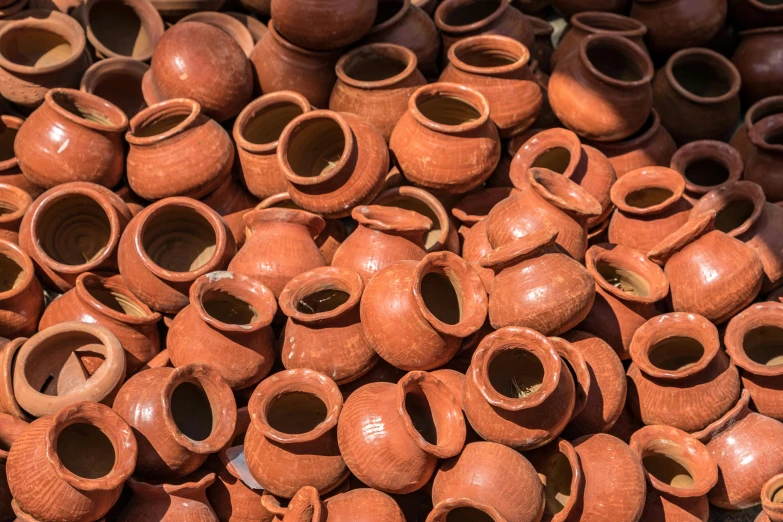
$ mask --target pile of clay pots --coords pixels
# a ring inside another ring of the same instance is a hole
[[[120,522],[708,522],[711,505],[732,511],[763,505],[757,521],[783,521],[783,26],[783,1],[773,0],[616,0],[383,0],[0,0],[0,521]]]

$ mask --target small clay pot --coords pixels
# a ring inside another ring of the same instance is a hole
[[[174,314],[189,304],[189,288],[197,278],[207,273],[224,269],[237,250],[233,238],[226,224],[218,214],[203,203],[187,198],[166,198],[147,207],[134,217],[122,237],[118,250],[118,260],[119,270],[132,293],[153,310]]]
[[[721,349],[717,329],[704,317],[691,313],[679,313],[675,312],[653,318],[640,327],[634,336],[630,349],[633,362],[628,371],[628,403],[635,416],[647,425],[662,424],[693,432],[703,429],[729,411],[739,397],[740,383],[738,371]]]
[[[83,182],[73,182],[52,188],[36,199],[22,220],[19,239],[21,248],[35,261],[38,276],[45,286],[64,292],[74,287],[76,279],[80,274],[91,271],[113,271],[117,269],[117,251],[121,236],[132,217],[130,211],[120,197],[102,186]]]
[[[372,0],[343,0],[329,5],[305,0],[271,0],[271,14],[281,35],[294,44],[304,48],[319,51],[329,51],[343,48],[361,39],[372,27],[378,9],[377,2]]]
[[[27,192],[20,188],[15,186],[2,183],[4,178],[0,177],[0,240],[8,241],[12,243],[18,244],[19,240],[19,228],[23,217],[33,203],[33,199]]]
[[[147,106],[142,93],[141,84],[144,74],[149,70],[149,66],[135,59],[126,57],[116,57],[98,61],[89,68],[82,77],[80,85],[80,90],[104,99],[116,106],[126,114],[128,118],[132,118]]]
[[[461,451],[465,442],[466,426],[460,407],[456,399],[442,382],[428,373],[415,371],[407,374],[396,384],[376,382],[363,386],[353,393],[346,402],[337,428],[339,447],[351,472],[361,481],[371,487],[388,493],[403,494],[413,492],[423,487],[433,475],[439,459],[453,457]],[[373,427],[374,437],[365,436],[368,425]]]
[[[567,20],[571,19],[578,14],[589,11],[615,13],[627,13],[629,4],[629,0],[600,0],[596,1],[590,0],[552,0],[551,4],[555,9],[559,13]]]
[[[133,295],[120,275],[98,275],[87,272],[77,277],[75,287],[49,305],[42,316],[39,328],[42,330],[58,324],[73,321],[100,325],[115,335],[120,342],[125,353],[127,374],[132,375],[138,371],[161,351],[161,345],[158,330],[161,315],[155,312]]]
[[[233,176],[229,176],[216,190],[200,200],[215,211],[224,219],[230,230],[236,244],[239,248],[244,244],[246,236],[246,226],[244,220],[244,214],[252,210],[259,204],[259,200],[245,189]]]
[[[85,29],[87,39],[94,48],[97,58],[127,57],[144,62],[149,61],[157,44],[165,29],[161,16],[149,0],[126,0],[122,2],[115,2],[107,0],[88,0],[77,7],[74,14]]]
[[[277,156],[281,172],[286,181],[286,189],[292,200],[303,209],[329,217],[346,217],[352,207],[372,201],[380,191],[389,169],[389,152],[382,134],[365,119],[354,114],[320,110],[316,110],[298,116],[286,126],[279,138]]]
[[[107,406],[89,402],[78,402],[35,421],[23,432],[16,437],[9,453],[6,468],[10,490],[13,495],[15,508],[27,515],[23,520],[97,520],[104,516],[119,498],[125,481],[132,475],[137,458],[137,444],[127,424]]]
[[[319,493],[327,493],[340,484],[350,474],[338,447],[336,425],[343,406],[343,399],[334,381],[320,372],[304,369],[295,369],[277,373],[264,380],[253,393],[248,406],[252,420],[245,438],[245,457],[249,471],[255,479],[268,493],[290,499],[303,487],[309,485],[317,489]]]
[[[679,50],[705,45],[717,34],[727,17],[727,0],[708,0],[697,5],[688,0],[633,0],[630,12],[630,16],[646,25],[648,30],[645,40],[651,53],[656,56],[665,57]]]
[[[701,198],[704,194],[740,179],[743,169],[743,162],[738,152],[731,146],[722,142],[711,140],[698,140],[682,146],[674,155],[671,160],[671,168],[681,174],[685,180],[686,185],[685,189],[689,196],[695,199]]]
[[[780,522],[783,518],[783,506],[781,506],[779,493],[782,484],[783,476],[777,475],[768,480],[764,485],[761,492],[761,501],[763,512],[756,518],[756,522]]]
[[[244,23],[228,13],[212,11],[200,11],[189,15],[181,19],[176,23],[195,22],[199,22],[214,26],[229,35],[237,44],[242,50],[247,57],[249,57],[256,43],[250,30]]]
[[[611,142],[627,138],[639,130],[648,118],[653,102],[651,83],[653,76],[653,65],[645,50],[628,39],[614,34],[593,34],[584,38],[573,52],[563,57],[554,70],[548,85],[548,97],[552,110],[561,122],[580,136],[591,140]]]
[[[27,429],[28,423],[22,420],[7,414],[0,414],[0,438],[4,449],[0,450],[0,483],[0,501],[2,501],[2,507],[0,507],[0,515],[5,520],[14,520],[15,515],[11,507],[12,497],[9,489],[6,472],[6,465],[8,454],[13,443],[19,435]]]
[[[426,255],[421,261],[401,261],[390,265],[376,274],[366,285],[360,308],[362,327],[367,340],[375,351],[385,360],[396,367],[406,370],[428,370],[438,368],[450,360],[459,350],[462,339],[479,330],[486,318],[487,300],[483,284],[479,276],[466,261],[449,252],[437,252]]]
[[[252,68],[243,50],[229,34],[219,28],[200,22],[185,22],[172,27],[160,38],[152,57],[150,70],[144,75],[142,86],[145,100],[151,106],[170,99],[187,98],[201,105],[205,115],[221,122],[236,116],[251,99],[253,84]]]
[[[24,121],[22,118],[10,115],[0,115],[0,183],[14,186],[20,188],[29,194],[31,198],[36,198],[43,192],[42,188],[28,181],[19,168],[17,159],[15,155],[14,144],[18,131]]]
[[[11,339],[28,337],[37,331],[38,321],[44,306],[44,298],[42,288],[35,274],[34,264],[30,257],[17,245],[4,240],[0,240],[0,338]]]
[[[742,80],[741,95],[743,104],[748,107],[769,96],[780,94],[779,86],[783,79],[783,69],[775,55],[773,50],[783,45],[783,28],[779,23],[777,27],[768,27],[739,32],[740,42],[731,59],[738,70]],[[779,11],[780,6],[776,6]]]
[[[735,132],[729,144],[738,151],[742,159],[743,165],[747,166],[750,159],[757,149],[755,145],[750,141],[749,132],[754,125],[766,117],[783,112],[783,96],[771,96],[756,103],[747,110],[742,124]]]
[[[653,104],[660,116],[661,122],[677,143],[681,145],[696,140],[707,139],[726,141],[734,130],[740,117],[740,104],[739,93],[741,78],[737,68],[726,58],[714,51],[703,48],[690,48],[679,51],[670,57],[665,66],[658,71],[653,82]],[[662,0],[675,3],[684,3],[679,0]]]
[[[767,117],[754,124],[749,133],[749,138],[756,149],[746,164],[744,179],[755,182],[761,186],[764,191],[767,200],[771,202],[783,201],[783,178],[778,172],[783,162],[783,146],[780,142],[783,132],[783,114],[776,114]]]
[[[610,195],[616,209],[612,215],[608,231],[608,237],[610,242],[646,253],[687,222],[693,205],[684,196],[685,180],[678,172],[667,167],[644,167],[630,172],[618,180],[612,187]]]
[[[538,65],[538,69],[544,73],[551,74],[552,68],[552,57],[554,50],[552,40],[552,36],[554,32],[554,28],[548,21],[532,16],[528,16],[528,20],[532,26],[535,39],[534,47],[530,50],[531,54],[531,65],[534,60]]]
[[[215,480],[215,474],[200,472],[182,480],[170,481],[147,481],[137,478],[128,479],[128,484],[133,493],[127,504],[118,517],[118,522],[141,522],[153,519],[160,522],[174,522],[185,520],[196,522],[218,522],[218,518],[212,508],[207,498],[206,492]]]

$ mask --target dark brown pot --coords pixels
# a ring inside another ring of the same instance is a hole
[[[250,29],[240,20],[228,13],[209,11],[201,11],[188,15],[177,22],[184,23],[189,21],[196,22],[201,22],[215,27],[227,33],[239,46],[248,58],[249,57],[256,43]]]
[[[40,316],[44,306],[44,297],[42,288],[35,274],[35,266],[31,258],[17,245],[4,240],[0,240],[0,295],[0,337],[7,339],[13,339],[29,337],[36,332]]]
[[[141,84],[143,76],[149,69],[148,65],[132,58],[122,57],[116,57],[98,61],[89,68],[82,77],[79,89],[87,93],[93,94],[106,100],[113,104],[123,111],[126,115],[130,119],[147,106],[142,93]]]
[[[783,165],[783,144],[780,143],[783,136],[783,114],[776,114],[767,117],[754,124],[749,133],[750,140],[756,149],[746,165],[744,179],[758,183],[764,191],[767,200],[771,202],[783,201],[783,176],[779,175],[780,166]]]
[[[749,30],[739,33],[740,42],[732,57],[732,62],[737,68],[742,79],[741,95],[743,103],[746,107],[752,105],[766,97],[780,94],[780,86],[783,81],[783,68],[774,51],[783,45],[783,27],[779,26]]]
[[[149,0],[130,0],[119,3],[106,0],[89,0],[79,5],[74,14],[85,29],[87,38],[94,48],[98,58],[128,57],[145,63],[150,59],[157,44],[165,29],[161,16]]]
[[[663,57],[682,49],[705,45],[718,33],[727,16],[727,0],[707,0],[703,3],[695,3],[689,0],[633,0],[630,15],[647,26],[646,42],[652,54]]]
[[[752,127],[761,120],[769,116],[783,112],[783,96],[771,96],[756,103],[748,109],[745,115],[743,123],[735,132],[731,139],[730,143],[739,153],[742,159],[743,165],[747,166],[751,157],[756,151],[756,147],[750,140],[749,134]]]
[[[687,194],[694,199],[698,199],[708,192],[739,180],[743,171],[743,163],[739,153],[731,146],[725,143],[712,140],[698,140],[682,146],[672,157],[670,167],[682,175],[686,184],[685,189]]]

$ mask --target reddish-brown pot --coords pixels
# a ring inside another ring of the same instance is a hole
[[[31,519],[44,521],[67,520],[96,520],[104,516],[120,496],[123,485],[133,472],[137,457],[137,443],[127,424],[107,406],[86,402],[81,402],[67,406],[54,414],[35,421],[15,439],[8,456],[6,467],[8,482],[16,507]]]
[[[742,80],[741,95],[744,106],[750,106],[766,97],[780,94],[780,86],[783,81],[783,68],[778,57],[775,52],[783,43],[783,27],[779,26],[775,27],[768,27],[739,32],[740,42],[731,59],[738,70]]]
[[[697,140],[682,146],[672,157],[670,167],[680,173],[685,180],[685,188],[687,195],[697,200],[712,190],[717,189],[740,179],[743,169],[742,158],[734,148],[726,143],[713,140]]]
[[[161,346],[158,330],[161,314],[155,312],[133,295],[120,275],[100,275],[87,272],[80,275],[76,280],[75,287],[51,303],[46,309],[41,319],[39,328],[43,330],[51,326],[70,321],[76,321],[103,326],[118,338],[124,351],[128,375],[133,375],[160,352]]]
[[[80,84],[80,90],[103,98],[116,106],[125,113],[128,118],[132,118],[139,112],[147,106],[144,100],[141,85],[143,76],[149,69],[148,65],[132,58],[124,57],[115,57],[98,61],[85,71]]]
[[[271,0],[271,13],[281,34],[295,44],[305,48],[319,51],[340,49],[360,40],[371,28],[377,12],[377,2],[372,0],[343,0],[330,4],[325,4],[316,0]]]
[[[696,314],[675,312],[653,318],[640,327],[635,334],[630,350],[633,362],[628,371],[628,403],[634,415],[647,425],[662,424],[693,432],[704,428],[721,417],[735,404],[740,392],[740,383],[738,371],[720,347],[718,331],[708,320]]]
[[[426,522],[446,522],[468,516],[470,520],[481,520],[489,522],[507,522],[506,518],[502,516],[498,510],[491,506],[464,497],[462,498],[451,498],[443,501],[435,505],[426,517]]]
[[[118,250],[119,270],[132,293],[153,310],[170,314],[176,313],[188,304],[189,288],[197,278],[207,273],[224,269],[237,250],[234,241],[226,224],[218,214],[203,203],[187,198],[167,198],[148,206],[133,218],[122,237]]]
[[[386,492],[399,494],[410,493],[423,487],[433,475],[439,459],[453,457],[462,450],[465,440],[466,430],[464,418],[457,400],[442,382],[428,373],[415,371],[407,374],[397,384],[385,383],[372,383],[359,388],[346,401],[337,431],[340,449],[351,472],[360,480],[369,486]]]
[[[494,276],[494,270],[482,267],[480,263],[482,258],[493,250],[491,245],[487,237],[487,219],[485,218],[477,223],[463,234],[464,239],[463,243],[462,254],[463,259],[469,263],[474,270],[478,273],[487,292],[491,293]]]
[[[406,370],[428,370],[438,368],[450,360],[458,351],[463,338],[479,330],[486,318],[487,300],[483,284],[479,276],[466,261],[449,252],[437,252],[426,255],[421,261],[401,261],[390,265],[376,274],[366,285],[360,308],[362,326],[367,341],[382,358],[396,367]]]
[[[229,228],[236,244],[240,248],[244,243],[245,239],[246,227],[244,220],[244,214],[252,210],[260,203],[258,199],[247,191],[235,177],[229,176],[217,189],[207,196],[200,200],[221,215]]]
[[[379,491],[362,485],[362,487],[337,494],[324,501],[321,500],[315,488],[307,486],[299,490],[283,511],[282,522],[326,522],[330,521],[379,522],[405,522],[406,517],[394,498]]]
[[[30,257],[18,246],[5,240],[0,240],[0,337],[12,340],[21,337],[28,337],[37,331],[38,321],[44,306],[44,295],[40,284],[35,274],[34,264]]]
[[[764,485],[761,492],[761,502],[763,511],[755,520],[755,522],[780,522],[783,518],[783,506],[781,505],[780,490],[783,479],[782,475],[776,475],[768,480]]]
[[[703,3],[694,3],[689,0],[633,0],[631,7],[630,16],[638,20],[647,26],[648,30],[645,40],[652,54],[664,57],[682,49],[705,45],[718,33],[727,16],[727,0],[707,0]]]
[[[532,59],[531,62],[535,61],[538,65],[538,69],[547,74],[551,74],[552,68],[552,57],[554,50],[552,40],[552,36],[554,32],[554,27],[544,19],[533,16],[528,16],[528,20],[532,26],[535,39],[534,47],[530,50]]]
[[[491,174],[499,162],[501,149],[497,129],[490,119],[490,106],[484,95],[469,87],[451,83],[435,83],[419,88],[409,99],[408,110],[401,118],[394,129],[389,144],[397,165],[406,179],[418,186],[451,194],[465,193],[481,185]],[[460,149],[462,154],[456,155],[452,151]]]
[[[210,505],[206,495],[207,488],[214,483],[215,474],[200,472],[182,480],[174,481],[160,481],[156,480],[147,482],[137,478],[129,478],[128,484],[133,493],[130,499],[117,520],[121,522],[148,522],[153,520],[157,522],[176,522],[184,520],[191,522],[218,522],[218,518]]]
[[[0,414],[0,442],[2,442],[3,448],[0,452],[0,502],[2,502],[0,509],[0,516],[5,520],[14,520],[15,515],[11,507],[12,496],[8,484],[6,470],[6,465],[8,454],[13,443],[20,434],[26,430],[28,426],[27,422],[7,414]]]
[[[19,168],[14,149],[14,143],[19,129],[24,121],[22,118],[10,115],[0,115],[0,183],[14,186],[20,188],[29,194],[34,199],[43,192],[42,188],[28,181]]]
[[[165,29],[161,16],[149,0],[132,0],[121,3],[110,2],[106,0],[88,0],[77,7],[74,11],[74,17],[78,19],[85,29],[87,39],[93,47],[98,58],[127,57],[143,62],[149,61],[157,44]]]
[[[201,22],[216,27],[231,36],[233,40],[237,43],[244,53],[249,57],[254,47],[255,41],[249,27],[239,19],[226,12],[206,11],[199,11],[182,18],[176,23],[182,23],[190,21],[195,22]],[[263,26],[261,22],[258,23]]]
[[[747,166],[751,156],[757,151],[756,147],[750,140],[749,134],[752,127],[761,120],[769,116],[783,112],[783,96],[771,96],[756,103],[747,110],[742,124],[735,132],[729,144],[738,151],[742,159],[743,165]]]
[[[24,190],[16,186],[2,183],[4,178],[0,177],[0,240],[18,244],[19,240],[19,228],[23,217],[33,202],[32,197]]]
[[[783,145],[780,138],[783,137],[783,114],[776,114],[767,117],[754,124],[749,133],[749,138],[756,149],[746,164],[744,179],[755,182],[761,186],[768,201],[773,202],[783,201],[783,177],[778,173],[783,165]]]
[[[485,218],[494,206],[511,195],[513,191],[513,187],[491,187],[472,192],[467,194],[461,198],[452,206],[451,211],[453,216],[460,225],[460,234],[463,238],[467,230]]]

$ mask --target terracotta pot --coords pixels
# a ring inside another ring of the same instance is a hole
[[[570,18],[570,26],[562,36],[557,48],[552,56],[552,68],[572,53],[577,52],[582,41],[591,34],[624,36],[646,50],[643,39],[647,32],[646,26],[641,22],[633,18],[614,13],[601,10],[587,10],[573,14]]]
[[[288,90],[300,93],[315,107],[324,109],[328,107],[330,94],[336,80],[335,66],[341,55],[341,51],[328,51],[320,52],[306,49],[295,45],[284,38],[278,32],[275,24],[270,20],[267,33],[255,47],[250,58],[262,92],[267,94],[279,91]]]
[[[153,520],[161,522],[176,522],[184,520],[195,522],[219,522],[207,498],[206,491],[215,481],[215,473],[200,473],[179,481],[154,481],[146,482],[137,478],[129,479],[128,484],[133,493],[129,502],[119,516],[118,521],[123,522],[144,522]]]
[[[116,57],[98,61],[89,68],[82,77],[80,85],[81,91],[98,96],[116,106],[126,114],[128,118],[132,118],[139,112],[146,107],[141,88],[142,77],[149,69],[148,65],[135,59],[126,57]]]
[[[487,237],[487,219],[482,219],[464,233],[464,238],[462,252],[462,256],[479,275],[487,293],[491,292],[495,273],[492,269],[482,267],[480,263],[483,258],[493,250],[493,249]]]
[[[239,21],[249,32],[255,44],[259,42],[267,32],[267,28],[265,24],[257,18],[249,14],[237,12],[238,11],[224,11],[224,13]],[[240,0],[240,5],[248,4],[251,2],[245,1],[244,3]],[[258,0],[259,2],[263,2],[265,0]]]
[[[665,57],[679,50],[703,45],[709,42],[718,32],[726,19],[727,13],[727,0],[709,0],[702,4],[697,5],[687,0],[633,0],[631,7],[630,16],[638,20],[647,26],[648,30],[645,40],[652,54]]]
[[[766,117],[783,112],[783,96],[771,96],[756,103],[748,109],[745,115],[743,123],[735,132],[729,144],[736,149],[742,158],[743,165],[747,166],[751,157],[757,150],[756,146],[750,141],[749,132],[754,125]]]
[[[426,517],[426,522],[446,522],[457,519],[460,517],[468,517],[469,520],[483,520],[489,522],[507,522],[507,519],[500,514],[498,510],[493,507],[480,503],[468,498],[459,498],[457,499],[447,499],[436,505]]]
[[[6,115],[0,115],[0,183],[14,186],[20,188],[29,194],[31,198],[36,198],[43,192],[42,188],[28,181],[19,168],[14,149],[14,143],[19,129],[25,120],[16,116]]]
[[[396,384],[386,383],[372,383],[359,388],[346,401],[337,431],[340,449],[351,472],[361,481],[371,487],[389,493],[404,494],[418,490],[433,476],[438,459],[453,457],[462,450],[465,440],[465,422],[456,399],[442,382],[426,372],[410,372]],[[365,436],[368,426],[374,427],[372,437]]]
[[[0,295],[0,338],[13,339],[29,336],[36,332],[39,319],[44,306],[44,298],[42,288],[35,274],[33,261],[16,245],[4,240],[0,240]]]
[[[609,241],[645,253],[676,231],[687,222],[693,205],[684,196],[686,183],[683,177],[675,170],[665,167],[645,167],[629,172],[613,185],[610,193],[612,201],[617,208],[611,217],[608,232]]]
[[[335,4],[328,5],[306,0],[271,0],[271,11],[277,28],[286,39],[301,47],[318,51],[338,50],[358,41],[371,29],[378,10],[377,2],[369,0],[343,0]]]
[[[490,117],[497,127],[501,138],[508,138],[523,132],[532,125],[538,116],[543,104],[543,97],[540,89],[527,65],[530,59],[530,53],[526,47],[512,38],[493,35],[479,35],[461,40],[452,45],[448,52],[449,64],[441,75],[439,81],[460,84],[473,88],[485,96],[490,108]]]
[[[750,396],[747,390],[744,390],[735,406],[722,417],[703,430],[692,435],[706,445],[719,469],[718,482],[708,495],[709,503],[723,509],[744,509],[759,504],[762,488],[765,482],[772,477],[783,472],[783,461],[778,453],[776,441],[783,435],[783,424],[773,419],[750,411],[748,407]]]
[[[199,22],[214,26],[229,35],[242,50],[247,57],[249,57],[256,43],[249,29],[244,23],[228,13],[224,13],[213,11],[201,11],[189,15],[178,21],[178,23],[191,22]]]
[[[406,370],[430,370],[441,366],[450,360],[460,348],[461,340],[479,329],[486,319],[487,302],[485,290],[480,278],[466,261],[449,252],[437,252],[426,255],[421,261],[401,261],[390,265],[376,274],[366,285],[360,307],[362,327],[367,340],[378,355],[396,367]],[[416,339],[416,344],[412,346],[411,339]]]
[[[513,188],[509,187],[493,187],[483,189],[467,194],[458,200],[451,209],[453,216],[462,227],[468,229],[485,218],[494,206],[511,195]]]
[[[236,244],[239,248],[244,244],[246,236],[246,228],[243,215],[251,210],[259,204],[259,200],[248,192],[233,176],[229,176],[217,189],[207,196],[200,200],[221,215],[229,228]]]
[[[400,507],[392,497],[374,489],[363,487],[335,495],[322,502],[315,488],[307,486],[298,491],[285,510],[282,522],[327,522],[331,520],[354,520],[358,522],[370,521],[385,522],[405,522],[406,519]]]
[[[18,18],[0,28],[0,45],[4,50],[0,55],[0,94],[5,99],[30,111],[44,102],[45,94],[51,89],[61,87],[77,87],[82,75],[92,62],[86,47],[86,38],[83,30],[76,20],[60,12],[36,10],[35,15],[23,18]],[[24,13],[33,14],[32,10]]]
[[[780,142],[783,135],[783,114],[776,114],[765,118],[754,124],[749,133],[750,140],[756,149],[746,165],[744,178],[760,185],[764,191],[767,200],[771,202],[783,201],[783,178],[777,173],[783,162],[783,146]]]
[[[19,240],[19,228],[23,217],[33,203],[33,199],[27,192],[20,188],[13,185],[9,185],[2,183],[4,178],[0,177],[0,240],[8,241],[13,243],[18,244]]]
[[[149,0],[130,0],[119,3],[106,0],[88,0],[77,7],[74,14],[85,29],[87,38],[93,47],[98,58],[127,57],[144,62],[150,59],[157,44],[165,29],[161,16]]]
[[[34,201],[22,220],[19,238],[21,247],[35,262],[37,274],[45,286],[64,292],[74,287],[76,278],[87,271],[116,270],[118,243],[132,216],[124,202],[110,190],[94,184],[82,182],[72,182],[50,189]]]
[[[137,456],[137,444],[127,424],[107,406],[86,402],[79,402],[65,407],[53,414],[35,421],[15,439],[9,453],[6,468],[8,482],[16,507],[32,520],[50,521],[59,520],[96,520],[104,516],[120,496],[123,484],[132,474]]]
[[[761,492],[761,501],[763,512],[756,518],[756,522],[778,522],[783,519],[783,506],[781,506],[779,493],[782,479],[781,475],[776,475],[768,480],[764,485]]]
[[[388,142],[395,126],[408,107],[408,100],[415,90],[427,82],[417,67],[416,55],[410,50],[398,45],[383,43],[376,43],[360,47],[342,56],[336,65],[337,81],[332,91],[328,108],[333,111],[357,114],[375,127]]]
[[[699,140],[687,144],[680,148],[671,159],[671,168],[681,174],[685,180],[687,194],[695,199],[701,198],[704,194],[740,179],[743,169],[743,163],[739,154],[733,147],[722,142],[711,140]]]
[[[661,118],[661,122],[678,144],[703,139],[726,141],[734,130],[740,117],[739,91],[741,80],[738,70],[728,59],[713,51],[702,48],[691,48],[676,52],[657,73],[653,82],[653,103]],[[664,0],[680,3],[680,0]]]
[[[528,20],[532,26],[535,39],[534,47],[530,50],[532,58],[538,64],[538,68],[546,74],[550,74],[552,70],[552,56],[554,52],[554,48],[552,42],[552,36],[554,32],[554,28],[548,21],[532,16],[528,16]]]
[[[710,510],[706,495],[718,481],[718,469],[709,451],[703,444],[687,433],[676,428],[665,426],[647,426],[636,432],[631,438],[630,446],[642,462],[647,480],[647,497],[644,511],[639,521],[672,520],[683,520],[704,521],[708,519]]]
[[[389,168],[389,153],[382,134],[363,118],[354,114],[320,110],[299,115],[286,126],[279,138],[277,156],[281,173],[286,181],[286,188],[292,200],[303,209],[330,217],[346,217],[352,207],[372,201],[380,191]]]
[[[563,57],[554,70],[548,85],[548,97],[552,110],[562,123],[582,137],[593,140],[610,142],[628,138],[642,127],[649,115],[653,102],[651,83],[653,76],[653,65],[645,50],[624,37],[613,34],[593,34],[584,38],[573,52]]]
[[[152,57],[150,70],[144,75],[142,86],[145,100],[151,106],[169,99],[190,98],[201,106],[206,116],[222,122],[236,116],[251,99],[253,76],[250,63],[241,48],[232,37],[222,30],[202,22],[185,22],[171,27],[161,38]]]
[[[716,213],[712,211],[696,217],[664,240],[647,254],[649,258],[664,267],[664,271],[669,281],[672,307],[674,311],[700,314],[716,324],[725,322],[753,301],[760,289],[764,278],[763,265],[756,251],[750,246],[718,230],[713,230]]]
[[[0,516],[5,520],[14,520],[15,515],[11,507],[12,497],[9,489],[6,472],[6,465],[8,454],[13,443],[20,434],[26,430],[28,426],[27,422],[6,414],[0,414],[0,439],[4,449],[0,450],[0,485],[0,502],[2,502],[2,507],[0,507]]]
[[[744,106],[750,106],[766,97],[780,94],[779,86],[783,79],[783,67],[781,67],[772,50],[783,44],[783,27],[768,27],[739,32],[740,42],[731,59],[738,70],[742,80],[741,96]],[[779,11],[780,6],[776,6]]]
[[[131,293],[121,275],[103,276],[84,272],[76,280],[75,287],[51,303],[46,309],[39,326],[42,330],[58,324],[73,321],[101,325],[117,337],[123,347],[128,376],[133,374],[160,353],[161,345],[158,330],[161,315],[153,311]]]

